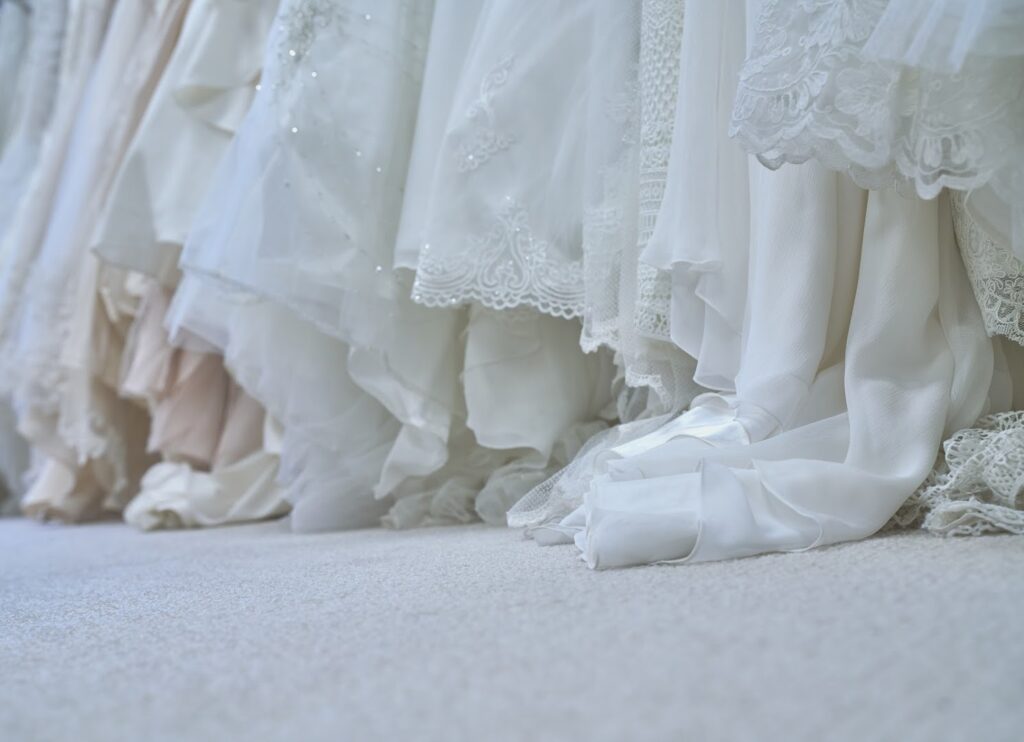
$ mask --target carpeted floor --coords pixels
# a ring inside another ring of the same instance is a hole
[[[923,534],[897,535],[811,552],[701,565],[590,572],[567,547],[543,549],[509,531],[480,527],[297,536],[278,523],[205,531],[141,534],[121,525],[61,527],[0,520],[0,739],[7,740],[713,740],[1024,740],[1024,539],[1009,537],[945,540]]]

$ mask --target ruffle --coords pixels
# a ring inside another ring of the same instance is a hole
[[[293,507],[292,524],[298,530],[324,530],[374,526],[388,506],[376,503],[372,490],[389,449],[398,432],[398,424],[384,408],[352,382],[347,373],[348,348],[336,339],[326,335],[282,306],[250,296],[220,294],[215,313],[221,328],[213,333],[203,315],[203,299],[193,287],[202,280],[190,275],[176,297],[170,315],[171,321],[190,329],[222,348],[227,366],[238,383],[282,424],[284,431],[280,476]],[[204,289],[218,296],[215,284]]]
[[[125,521],[143,530],[216,526],[278,517],[288,513],[289,507],[276,481],[279,460],[271,441],[270,445],[209,473],[196,471],[186,463],[163,462],[152,467],[142,479],[140,491],[124,511]]]
[[[864,188],[905,184],[923,198],[934,198],[944,188],[969,191],[990,187],[1011,213],[1007,234],[1018,257],[1024,258],[1024,65],[1019,39],[1024,37],[1024,15],[1017,4],[1006,2],[965,3],[961,0],[933,3],[874,0],[809,3],[786,0],[766,0],[756,26],[753,47],[741,73],[730,133],[768,168],[815,158],[831,169],[847,172]],[[1015,40],[989,47],[992,38]]]

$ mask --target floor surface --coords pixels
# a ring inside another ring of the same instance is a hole
[[[787,740],[1021,740],[1024,732],[1024,538],[942,539],[915,532],[798,554],[772,555],[723,563],[592,572],[566,547],[541,548],[508,530],[477,527],[294,536],[282,522],[204,531],[141,534],[123,525],[64,527],[0,520],[0,739],[6,740]]]

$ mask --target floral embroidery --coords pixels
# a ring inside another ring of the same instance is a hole
[[[566,262],[553,256],[548,242],[536,238],[531,234],[525,209],[512,199],[507,199],[505,207],[498,213],[491,230],[470,240],[467,249],[451,256],[437,258],[431,253],[429,244],[422,247],[412,299],[425,306],[450,306],[473,300],[494,309],[507,309],[520,306],[530,306],[546,314],[570,318],[580,316],[582,301],[582,263],[578,260]]]
[[[479,96],[467,109],[465,114],[472,127],[470,134],[457,148],[457,164],[459,172],[469,172],[478,168],[497,154],[509,148],[515,141],[514,137],[497,129],[495,123],[495,116],[492,104],[496,92],[508,82],[514,61],[514,56],[508,56],[486,75],[481,82]]]

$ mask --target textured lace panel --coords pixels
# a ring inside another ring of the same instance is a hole
[[[1024,188],[1019,169],[1024,147],[1024,59],[1016,57],[992,58],[979,54],[969,55],[957,73],[943,73],[874,60],[862,52],[888,5],[888,0],[766,0],[757,23],[753,48],[741,73],[730,132],[768,167],[816,158],[830,168],[849,172],[860,185],[873,188],[907,181],[923,199],[935,197],[943,187],[970,190],[991,183],[997,192],[1019,211]]]
[[[464,173],[477,169],[497,154],[508,149],[515,141],[513,135],[500,131],[497,127],[492,102],[498,90],[508,82],[514,62],[514,56],[508,56],[499,62],[481,81],[479,95],[467,108],[464,116],[473,125],[466,140],[461,142],[456,149],[457,169]]]
[[[620,304],[629,309],[624,315],[619,347],[625,384],[650,389],[645,409],[645,416],[676,412],[685,407],[698,391],[692,381],[695,366],[690,358],[670,342],[671,278],[669,273],[641,263],[639,257],[648,244],[664,199],[677,109],[684,16],[684,3],[678,0],[646,0],[642,7],[638,80],[639,126],[636,240],[624,253],[623,259],[630,263],[624,270]]]
[[[629,172],[635,168],[635,159],[628,157],[604,176],[606,192],[598,205],[587,208],[583,217],[583,240],[584,292],[585,300],[581,346],[585,352],[592,352],[603,345],[614,350],[618,350],[621,312],[619,295],[623,271],[623,246],[630,237],[626,214],[628,195],[620,195],[619,190],[633,191],[626,186]]]
[[[638,249],[641,253],[652,236],[665,191],[678,94],[680,50],[683,32],[684,8],[682,0],[646,0],[642,5],[639,84],[640,104],[640,152],[638,210]],[[634,318],[635,329],[642,335],[667,340],[670,336],[671,277],[668,273],[642,264],[638,269],[637,305]]]
[[[644,336],[669,342],[671,335],[670,317],[671,299],[671,274],[641,263],[638,267],[638,290],[636,314],[634,321],[637,331]]]
[[[1024,534],[1024,412],[1014,411],[991,415],[980,419],[973,428],[962,430],[945,442],[943,459],[925,482],[894,517],[892,524],[899,527],[918,526],[943,535],[973,535],[989,532],[1007,532]]]
[[[499,310],[527,306],[549,315],[567,318],[579,317],[583,302],[583,284],[582,261],[556,257],[548,242],[535,238],[531,232],[526,209],[514,199],[506,198],[503,208],[498,212],[489,231],[470,239],[466,250],[437,257],[428,243],[422,247],[412,294],[414,302],[433,307],[452,306],[471,301]]]
[[[623,34],[597,41],[599,18],[615,3],[579,3],[571,7],[534,0],[525,4],[486,4],[454,79],[452,113],[439,132],[439,152],[434,163],[431,193],[416,239],[419,251],[412,299],[426,307],[455,306],[471,301],[496,310],[524,306],[560,318],[578,318],[584,313],[584,218],[590,120],[586,114],[629,37]]]
[[[971,216],[965,205],[965,198],[963,194],[953,192],[951,200],[955,233],[974,293],[981,309],[987,331],[991,335],[1002,335],[1024,346],[1024,263],[1017,259],[1008,247],[994,240]]]
[[[694,362],[668,340],[670,336],[671,275],[640,263],[639,256],[649,240],[664,197],[676,111],[684,6],[679,0],[645,0],[637,23],[638,42],[635,69],[627,76],[622,90],[608,98],[602,113],[618,133],[616,139],[621,152],[602,172],[600,192],[587,212],[584,224],[586,307],[581,345],[588,351],[603,344],[615,351],[624,384],[651,391],[644,395],[645,414],[661,414],[682,409],[700,391],[693,382]]]
[[[639,37],[641,14],[635,10],[635,45],[627,58],[619,59],[613,69],[601,79],[602,90],[592,100],[588,123],[588,182],[589,186],[583,218],[583,239],[585,299],[581,345],[585,351],[591,352],[602,346],[618,351],[623,311],[620,295],[625,265],[624,247],[636,241],[637,176],[640,138]]]

